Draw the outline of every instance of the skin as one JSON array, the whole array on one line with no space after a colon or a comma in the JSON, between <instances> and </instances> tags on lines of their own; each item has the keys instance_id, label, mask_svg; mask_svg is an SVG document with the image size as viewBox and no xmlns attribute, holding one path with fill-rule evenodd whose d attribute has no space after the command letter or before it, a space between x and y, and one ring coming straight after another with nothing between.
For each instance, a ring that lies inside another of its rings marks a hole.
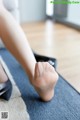
<instances>
[{"instance_id":1,"label":"skin","mask_svg":"<svg viewBox=\"0 0 80 120\"><path fill-rule=\"evenodd\" d=\"M37 92L40 96L43 101L49 101L53 98L54 94L54 89L58 79L58 75L54 68L47 62L37 62L35 59L29 44L27 39L22 29L19 24L18 24L10 13L4 8L2 0L0 0L0 36L2 39L6 47L12 54L20 63L24 69L26 73L29 77L30 82L34 87ZM7 78L3 76L6 76L4 72L3 73L4 73L0 79L1 79L0 82L5 82L6 79ZM1 67L0 68L0 74L2 74L2 71L3 71ZM5 79L3 79L4 77Z\"/></svg>"},{"instance_id":2,"label":"skin","mask_svg":"<svg viewBox=\"0 0 80 120\"><path fill-rule=\"evenodd\" d=\"M1 63L0 65L0 83L6 82L8 79L8 78L5 73L3 69Z\"/></svg>"}]
</instances>

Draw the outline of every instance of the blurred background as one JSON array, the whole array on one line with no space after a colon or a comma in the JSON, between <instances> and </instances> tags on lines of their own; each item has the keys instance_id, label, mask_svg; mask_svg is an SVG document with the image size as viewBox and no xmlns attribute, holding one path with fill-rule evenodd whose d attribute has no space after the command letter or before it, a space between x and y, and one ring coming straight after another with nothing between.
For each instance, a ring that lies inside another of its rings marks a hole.
<instances>
[{"instance_id":1,"label":"blurred background","mask_svg":"<svg viewBox=\"0 0 80 120\"><path fill-rule=\"evenodd\" d=\"M32 21L36 22L34 21L40 21L45 19L46 17L46 0L31 0L33 1L25 0L19 0L19 6L20 14L20 18L21 22L34 22Z\"/></svg>"},{"instance_id":2,"label":"blurred background","mask_svg":"<svg viewBox=\"0 0 80 120\"><path fill-rule=\"evenodd\" d=\"M57 70L74 88L80 92L80 72L79 74L80 68L80 4L64 4L66 5L61 4L55 5L57 4L51 4L50 1L52 0L31 0L33 1L25 0L19 0L19 20L22 27L31 46L31 47L36 53L52 57L55 57L57 60L58 61Z\"/></svg>"},{"instance_id":3,"label":"blurred background","mask_svg":"<svg viewBox=\"0 0 80 120\"><path fill-rule=\"evenodd\" d=\"M73 23L73 26L78 26L78 24L80 28L80 5L80 4L70 4L64 5L60 4L58 5L54 4L50 4L50 1L52 0L31 0L33 1L25 0L19 0L20 17L21 22L30 22L43 20L47 19L46 16L46 15L51 17L55 19L56 17L57 21L63 22L67 24L70 24L71 22L71 26Z\"/></svg>"}]
</instances>

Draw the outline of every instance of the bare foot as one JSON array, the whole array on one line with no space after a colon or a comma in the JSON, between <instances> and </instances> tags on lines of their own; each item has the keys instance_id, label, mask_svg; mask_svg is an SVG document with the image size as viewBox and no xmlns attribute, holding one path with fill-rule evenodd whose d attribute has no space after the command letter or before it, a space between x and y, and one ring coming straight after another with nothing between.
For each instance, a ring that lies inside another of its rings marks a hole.
<instances>
[{"instance_id":1,"label":"bare foot","mask_svg":"<svg viewBox=\"0 0 80 120\"><path fill-rule=\"evenodd\" d=\"M4 73L4 68L3 70L1 63L0 65L0 83L6 82L8 79L8 78L5 72Z\"/></svg>"},{"instance_id":2,"label":"bare foot","mask_svg":"<svg viewBox=\"0 0 80 120\"><path fill-rule=\"evenodd\" d=\"M42 100L47 101L49 101L53 98L54 94L54 89L58 79L58 75L54 68L47 62L39 62L37 63L36 64L35 69L35 73L34 78L32 82L33 85L36 90L42 99Z\"/></svg>"}]
</instances>

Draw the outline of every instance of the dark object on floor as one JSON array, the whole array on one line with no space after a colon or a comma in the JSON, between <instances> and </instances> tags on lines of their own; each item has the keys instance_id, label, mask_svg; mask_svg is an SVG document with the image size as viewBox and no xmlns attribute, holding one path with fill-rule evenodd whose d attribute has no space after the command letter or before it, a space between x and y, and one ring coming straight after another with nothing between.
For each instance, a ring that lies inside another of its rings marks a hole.
<instances>
[{"instance_id":1,"label":"dark object on floor","mask_svg":"<svg viewBox=\"0 0 80 120\"><path fill-rule=\"evenodd\" d=\"M10 81L11 80L8 80L4 83L0 84L0 99L3 99L8 101L10 99L12 91L12 85Z\"/></svg>"},{"instance_id":2,"label":"dark object on floor","mask_svg":"<svg viewBox=\"0 0 80 120\"><path fill-rule=\"evenodd\" d=\"M59 80L56 86L55 91L55 95L51 102L45 102L41 101L38 95L34 89L29 82L28 78L25 73L21 66L19 64L10 54L10 53L5 50L1 50L0 53L4 59L9 68L9 69L13 76L15 81L19 88L21 92L22 96L23 99L28 110L29 114L31 118L31 120L80 120L80 96L60 75Z\"/></svg>"},{"instance_id":3,"label":"dark object on floor","mask_svg":"<svg viewBox=\"0 0 80 120\"><path fill-rule=\"evenodd\" d=\"M5 73L8 78L8 80L6 82L2 83L0 83L0 98L8 101L10 99L12 91L12 84L10 80L9 79L9 74L8 76L7 71L3 63L2 65L2 62L4 62L0 56L0 64L2 67Z\"/></svg>"},{"instance_id":4,"label":"dark object on floor","mask_svg":"<svg viewBox=\"0 0 80 120\"><path fill-rule=\"evenodd\" d=\"M54 58L41 55L37 54L33 52L37 62L41 61L48 62L56 69L57 64L57 60Z\"/></svg>"}]
</instances>

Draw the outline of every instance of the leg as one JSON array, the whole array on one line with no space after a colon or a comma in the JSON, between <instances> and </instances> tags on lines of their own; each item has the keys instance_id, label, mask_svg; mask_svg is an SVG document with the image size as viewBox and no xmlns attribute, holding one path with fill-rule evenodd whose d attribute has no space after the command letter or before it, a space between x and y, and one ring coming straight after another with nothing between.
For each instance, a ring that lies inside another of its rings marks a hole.
<instances>
[{"instance_id":1,"label":"leg","mask_svg":"<svg viewBox=\"0 0 80 120\"><path fill-rule=\"evenodd\" d=\"M4 43L7 48L15 57L21 64L25 70L28 75L30 79L30 81L37 91L40 96L44 101L48 101L51 100L54 94L54 92L53 88L54 88L58 78L58 76L56 72L53 67L49 64L44 62L41 62L37 63L35 59L31 49L26 38L24 33L23 32L21 28L16 22L12 16L10 14L3 6L2 9L0 11L0 35Z\"/></svg>"},{"instance_id":2,"label":"leg","mask_svg":"<svg viewBox=\"0 0 80 120\"><path fill-rule=\"evenodd\" d=\"M16 22L11 14L7 11L5 10L7 9L3 8L2 9L0 17L0 35L5 45L8 49L18 60L23 66L27 72L30 78L34 75L34 70L36 62L35 58L34 57L30 47L26 38L20 26Z\"/></svg>"}]
</instances>

